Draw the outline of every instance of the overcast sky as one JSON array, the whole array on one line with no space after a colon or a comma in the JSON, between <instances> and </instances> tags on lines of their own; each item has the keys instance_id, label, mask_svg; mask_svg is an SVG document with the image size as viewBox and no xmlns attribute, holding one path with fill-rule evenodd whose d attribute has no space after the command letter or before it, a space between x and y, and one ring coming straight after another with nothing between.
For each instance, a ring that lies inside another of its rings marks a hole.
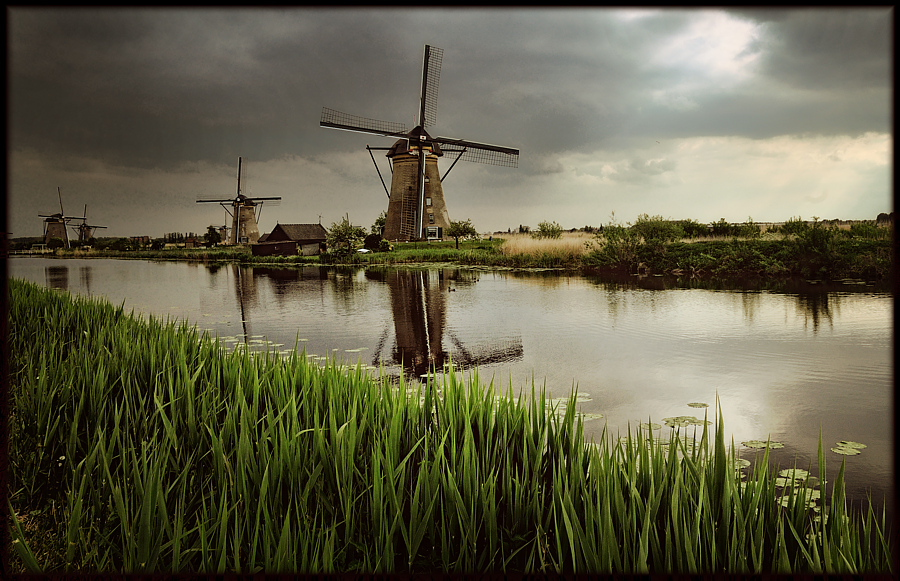
<instances>
[{"instance_id":1,"label":"overcast sky","mask_svg":"<svg viewBox=\"0 0 900 581\"><path fill-rule=\"evenodd\" d=\"M261 207L260 232L270 231L276 223L334 223L348 213L353 223L368 228L387 206L387 197L365 145L387 147L391 139L318 127L323 106L355 115L415 125L425 43L443 49L436 122L430 134L520 148L518 169L460 162L445 179L444 191L451 220L470 219L481 233L552 220L567 228L631 221L645 213L673 219L782 221L795 216L868 220L892 210L893 90L893 12L891 8L767 10L505 9L316 9L8 8L7 229L13 237L42 235L42 215L59 211L58 187L67 215L80 216L86 204L89 224L108 226L97 235L159 237L168 232L201 232L227 218L220 205L195 203L200 198L235 196L238 158L243 157L243 191L253 196L282 196L281 205ZM387 159L375 152L380 171L389 180Z\"/></svg>"}]
</instances>

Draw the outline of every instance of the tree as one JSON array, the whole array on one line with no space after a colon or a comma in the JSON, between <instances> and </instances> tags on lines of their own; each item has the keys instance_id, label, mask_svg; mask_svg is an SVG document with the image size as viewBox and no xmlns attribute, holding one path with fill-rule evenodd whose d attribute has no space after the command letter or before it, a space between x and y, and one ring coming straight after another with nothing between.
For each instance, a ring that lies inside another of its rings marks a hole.
<instances>
[{"instance_id":1,"label":"tree","mask_svg":"<svg viewBox=\"0 0 900 581\"><path fill-rule=\"evenodd\" d=\"M328 249L337 254L349 254L362 244L366 234L365 230L359 226L354 226L350 223L348 218L345 217L340 223L333 223L327 234L326 243Z\"/></svg>"},{"instance_id":2,"label":"tree","mask_svg":"<svg viewBox=\"0 0 900 581\"><path fill-rule=\"evenodd\" d=\"M384 230L386 222L386 212L382 212L371 227L371 234L383 235Z\"/></svg>"},{"instance_id":3,"label":"tree","mask_svg":"<svg viewBox=\"0 0 900 581\"><path fill-rule=\"evenodd\" d=\"M221 242L221 235L213 225L209 226L206 234L204 234L204 242L207 247L214 246Z\"/></svg>"},{"instance_id":4,"label":"tree","mask_svg":"<svg viewBox=\"0 0 900 581\"><path fill-rule=\"evenodd\" d=\"M532 238L539 239L547 238L548 239L557 239L561 237L562 229L560 225L554 221L555 222L549 222L545 221L538 224L538 228L535 232L531 233Z\"/></svg>"},{"instance_id":5,"label":"tree","mask_svg":"<svg viewBox=\"0 0 900 581\"><path fill-rule=\"evenodd\" d=\"M456 243L456 249L459 249L459 238L466 236L477 236L477 231L471 223L471 220L466 220L464 221L450 221L449 227L445 230L444 234L455 239Z\"/></svg>"}]
</instances>

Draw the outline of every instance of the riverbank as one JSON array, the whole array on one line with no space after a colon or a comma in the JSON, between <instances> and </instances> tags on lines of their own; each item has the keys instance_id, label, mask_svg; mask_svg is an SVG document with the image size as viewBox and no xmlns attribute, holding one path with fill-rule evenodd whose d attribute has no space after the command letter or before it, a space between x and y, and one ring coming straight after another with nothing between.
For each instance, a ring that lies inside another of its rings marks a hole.
<instances>
[{"instance_id":1,"label":"riverbank","mask_svg":"<svg viewBox=\"0 0 900 581\"><path fill-rule=\"evenodd\" d=\"M133 318L121 308L10 280L10 482L14 548L20 570L159 572L351 571L670 572L885 572L891 564L882 516L848 513L841 471L831 483L801 475L780 484L766 457L750 470L728 451L722 414L711 413L712 428L701 418L661 440L633 433L623 442L611 437L585 443L574 396L557 411L540 390L499 390L473 376L465 383L452 374L419 386L401 383L398 389L380 377L332 361L316 366L300 352L285 356L226 351L194 327ZM821 444L817 474L826 474Z\"/></svg>"},{"instance_id":2,"label":"riverbank","mask_svg":"<svg viewBox=\"0 0 900 581\"><path fill-rule=\"evenodd\" d=\"M527 236L512 236L502 239L461 241L457 250L455 242L397 243L391 252L354 253L350 255L294 256L288 257L252 256L249 247L222 247L187 249L115 251L109 250L56 250L52 256L78 258L102 257L213 262L235 262L251 265L285 267L319 265L394 265L432 263L522 269L551 269L589 274L665 275L703 279L744 278L781 279L800 278L824 281L855 279L866 281L888 281L891 275L893 241L886 236L854 235L846 231L811 228L796 235L764 235L753 237L682 239L662 242L640 238L618 238L578 234L529 245L520 244Z\"/></svg>"}]
</instances>

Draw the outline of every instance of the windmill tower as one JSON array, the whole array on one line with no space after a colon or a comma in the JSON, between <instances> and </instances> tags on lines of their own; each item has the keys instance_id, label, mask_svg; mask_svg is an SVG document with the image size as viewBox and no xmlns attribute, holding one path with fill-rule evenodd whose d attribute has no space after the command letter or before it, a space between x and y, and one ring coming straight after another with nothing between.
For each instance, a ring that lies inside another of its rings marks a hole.
<instances>
[{"instance_id":1,"label":"windmill tower","mask_svg":"<svg viewBox=\"0 0 900 581\"><path fill-rule=\"evenodd\" d=\"M350 115L324 107L319 126L388 137L399 138L390 148L366 148L388 150L387 156L392 164L392 179L384 235L388 240L416 240L441 238L450 221L441 184L458 160L517 168L519 150L511 148L446 137L431 137L424 128L434 124L436 117L438 88L443 50L425 45L424 60L417 126L409 131L403 123L387 122ZM445 154L455 155L455 159L443 177L439 176L437 159Z\"/></svg>"},{"instance_id":2,"label":"windmill tower","mask_svg":"<svg viewBox=\"0 0 900 581\"><path fill-rule=\"evenodd\" d=\"M48 245L52 239L57 238L63 240L65 247L69 249L69 244L66 227L71 220L82 219L84 217L73 217L65 216L61 196L60 188L58 188L58 194L60 206L60 213L49 215L38 215L44 219L44 244Z\"/></svg>"},{"instance_id":3,"label":"windmill tower","mask_svg":"<svg viewBox=\"0 0 900 581\"><path fill-rule=\"evenodd\" d=\"M198 203L207 203L211 202L220 203L232 220L231 233L225 244L256 244L259 238L258 221L259 214L256 209L261 210L264 201L280 201L282 197L247 197L242 193L241 184L241 170L242 160L239 156L237 184L237 196L232 199L207 199L197 200Z\"/></svg>"},{"instance_id":4,"label":"windmill tower","mask_svg":"<svg viewBox=\"0 0 900 581\"><path fill-rule=\"evenodd\" d=\"M81 243L87 243L93 235L94 230L107 227L101 226L88 225L86 222L87 209L85 204L84 211L84 215L82 219L82 223L77 226L71 226L78 235L78 241Z\"/></svg>"}]
</instances>

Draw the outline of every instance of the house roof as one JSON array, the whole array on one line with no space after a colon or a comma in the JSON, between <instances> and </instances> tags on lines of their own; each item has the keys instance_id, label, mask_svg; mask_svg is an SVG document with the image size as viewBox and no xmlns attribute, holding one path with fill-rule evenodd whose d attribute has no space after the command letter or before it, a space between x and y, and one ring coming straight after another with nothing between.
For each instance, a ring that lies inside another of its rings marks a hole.
<instances>
[{"instance_id":1,"label":"house roof","mask_svg":"<svg viewBox=\"0 0 900 581\"><path fill-rule=\"evenodd\" d=\"M311 241L318 240L325 241L327 237L327 230L320 224L277 224L275 228L280 228L291 240L300 241Z\"/></svg>"}]
</instances>

